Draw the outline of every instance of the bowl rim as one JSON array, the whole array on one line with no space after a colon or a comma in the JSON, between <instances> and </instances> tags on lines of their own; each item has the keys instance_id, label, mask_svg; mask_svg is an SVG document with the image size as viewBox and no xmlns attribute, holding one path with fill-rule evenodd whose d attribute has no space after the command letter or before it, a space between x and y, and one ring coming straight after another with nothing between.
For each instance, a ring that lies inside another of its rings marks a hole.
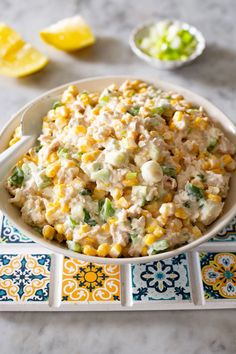
<instances>
[{"instance_id":1,"label":"bowl rim","mask_svg":"<svg viewBox=\"0 0 236 354\"><path fill-rule=\"evenodd\" d=\"M153 19L153 20L146 21L139 25L134 28L131 32L129 39L129 43L132 50L139 58L147 62L152 65L156 65L156 67L169 69L174 68L180 67L189 63L193 61L202 54L206 47L206 42L205 38L200 30L196 27L186 22L175 19L163 19L157 20ZM136 44L135 39L139 32L160 22L170 22L179 24L183 27L187 28L195 37L197 41L197 46L193 53L186 59L182 61L180 60L162 60L150 56L140 49L138 45Z\"/></svg>"},{"instance_id":2,"label":"bowl rim","mask_svg":"<svg viewBox=\"0 0 236 354\"><path fill-rule=\"evenodd\" d=\"M82 261L98 263L123 265L124 264L132 264L147 263L155 261L162 260L173 257L179 254L189 251L207 241L214 236L226 226L233 218L236 214L236 202L225 215L224 213L218 220L221 220L220 224L212 227L209 231L199 238L190 243L169 251L148 256L124 258L107 258L95 256L89 256L69 250L68 248L61 248L59 244L55 241L47 241L40 235L27 230L25 227L32 228L26 224L23 226L19 225L17 220L16 220L6 213L7 218L24 234L37 243L42 245L54 252L70 257L78 259ZM54 96L60 93L70 85L80 85L88 82L101 82L105 80L120 82L127 80L141 80L166 90L177 92L192 97L192 101L199 101L206 111L214 110L221 118L216 120L219 122L223 119L234 137L236 137L236 127L231 121L221 110L208 100L181 86L167 82L167 81L157 79L151 79L137 75L109 75L107 76L97 76L80 80L76 80L56 87L46 92L35 98L18 110L3 127L0 132L0 140L5 131L17 120L27 107L43 99L47 96ZM0 202L0 210L2 206ZM12 127L12 132L15 130Z\"/></svg>"}]
</instances>

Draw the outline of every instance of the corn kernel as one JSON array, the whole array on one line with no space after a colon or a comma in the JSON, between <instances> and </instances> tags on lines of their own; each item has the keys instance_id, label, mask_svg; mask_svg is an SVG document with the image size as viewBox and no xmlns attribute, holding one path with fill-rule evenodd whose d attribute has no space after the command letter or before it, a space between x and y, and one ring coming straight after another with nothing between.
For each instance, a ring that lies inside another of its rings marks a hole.
<instances>
[{"instance_id":1,"label":"corn kernel","mask_svg":"<svg viewBox=\"0 0 236 354\"><path fill-rule=\"evenodd\" d=\"M66 118L63 117L59 117L55 120L55 124L58 129L61 129L66 126L68 122Z\"/></svg>"},{"instance_id":2,"label":"corn kernel","mask_svg":"<svg viewBox=\"0 0 236 354\"><path fill-rule=\"evenodd\" d=\"M65 236L67 240L73 240L73 232L71 230L67 230L65 234Z\"/></svg>"},{"instance_id":3,"label":"corn kernel","mask_svg":"<svg viewBox=\"0 0 236 354\"><path fill-rule=\"evenodd\" d=\"M159 211L162 216L166 217L171 216L173 215L175 211L175 207L174 203L170 202L168 203L163 203L160 208Z\"/></svg>"},{"instance_id":4,"label":"corn kernel","mask_svg":"<svg viewBox=\"0 0 236 354\"><path fill-rule=\"evenodd\" d=\"M167 193L163 198L163 202L166 203L171 202L173 198L173 195L171 193Z\"/></svg>"},{"instance_id":5,"label":"corn kernel","mask_svg":"<svg viewBox=\"0 0 236 354\"><path fill-rule=\"evenodd\" d=\"M202 130L206 129L208 125L208 119L205 117L197 117L194 121L193 123L195 127L199 127Z\"/></svg>"},{"instance_id":6,"label":"corn kernel","mask_svg":"<svg viewBox=\"0 0 236 354\"><path fill-rule=\"evenodd\" d=\"M55 177L57 173L60 168L60 162L57 161L53 163L54 164L49 165L46 167L46 171L45 172L46 176L51 178Z\"/></svg>"},{"instance_id":7,"label":"corn kernel","mask_svg":"<svg viewBox=\"0 0 236 354\"><path fill-rule=\"evenodd\" d=\"M207 198L217 203L220 203L222 199L221 198L219 195L209 194L211 193L207 194Z\"/></svg>"},{"instance_id":8,"label":"corn kernel","mask_svg":"<svg viewBox=\"0 0 236 354\"><path fill-rule=\"evenodd\" d=\"M52 240L55 234L55 230L54 227L53 227L50 225L45 225L43 228L42 233L44 238L50 240Z\"/></svg>"},{"instance_id":9,"label":"corn kernel","mask_svg":"<svg viewBox=\"0 0 236 354\"><path fill-rule=\"evenodd\" d=\"M158 237L156 235L152 234L146 234L145 239L145 243L147 246L151 246L157 239Z\"/></svg>"},{"instance_id":10,"label":"corn kernel","mask_svg":"<svg viewBox=\"0 0 236 354\"><path fill-rule=\"evenodd\" d=\"M125 197L121 197L120 199L115 202L115 203L117 207L126 209L130 207L130 202L127 201Z\"/></svg>"},{"instance_id":11,"label":"corn kernel","mask_svg":"<svg viewBox=\"0 0 236 354\"><path fill-rule=\"evenodd\" d=\"M165 233L165 228L164 230L161 226L157 225L157 226L153 232L154 235L158 238L162 237Z\"/></svg>"},{"instance_id":12,"label":"corn kernel","mask_svg":"<svg viewBox=\"0 0 236 354\"><path fill-rule=\"evenodd\" d=\"M78 148L79 152L85 153L89 151L89 146L86 144L81 144Z\"/></svg>"},{"instance_id":13,"label":"corn kernel","mask_svg":"<svg viewBox=\"0 0 236 354\"><path fill-rule=\"evenodd\" d=\"M188 215L183 208L177 208L175 212L175 216L181 219L187 219L189 216Z\"/></svg>"},{"instance_id":14,"label":"corn kernel","mask_svg":"<svg viewBox=\"0 0 236 354\"><path fill-rule=\"evenodd\" d=\"M70 112L69 108L68 108L64 105L60 105L62 106L58 106L55 110L55 112L56 116L66 118L68 118Z\"/></svg>"},{"instance_id":15,"label":"corn kernel","mask_svg":"<svg viewBox=\"0 0 236 354\"><path fill-rule=\"evenodd\" d=\"M196 226L195 225L192 229L192 232L195 237L200 237L202 234L201 230Z\"/></svg>"},{"instance_id":16,"label":"corn kernel","mask_svg":"<svg viewBox=\"0 0 236 354\"><path fill-rule=\"evenodd\" d=\"M85 245L89 245L94 247L97 246L97 240L94 238L90 236L88 236L83 239L83 244Z\"/></svg>"},{"instance_id":17,"label":"corn kernel","mask_svg":"<svg viewBox=\"0 0 236 354\"><path fill-rule=\"evenodd\" d=\"M98 190L100 189L95 188L93 192L93 199L97 200L101 200L102 199L106 196L107 192L103 190Z\"/></svg>"},{"instance_id":18,"label":"corn kernel","mask_svg":"<svg viewBox=\"0 0 236 354\"><path fill-rule=\"evenodd\" d=\"M133 178L135 179L124 179L122 182L125 187L130 187L138 185L139 182L138 182L137 178Z\"/></svg>"},{"instance_id":19,"label":"corn kernel","mask_svg":"<svg viewBox=\"0 0 236 354\"><path fill-rule=\"evenodd\" d=\"M56 161L57 159L58 161L58 156L56 152L52 152L52 153L48 155L47 159L49 163L52 163Z\"/></svg>"},{"instance_id":20,"label":"corn kernel","mask_svg":"<svg viewBox=\"0 0 236 354\"><path fill-rule=\"evenodd\" d=\"M227 165L233 162L234 161L232 157L230 156L232 155L227 154L222 156L222 160L225 166L226 165Z\"/></svg>"},{"instance_id":21,"label":"corn kernel","mask_svg":"<svg viewBox=\"0 0 236 354\"><path fill-rule=\"evenodd\" d=\"M217 174L224 174L224 170L221 168L214 168L216 169L212 169L212 173L213 172Z\"/></svg>"},{"instance_id":22,"label":"corn kernel","mask_svg":"<svg viewBox=\"0 0 236 354\"><path fill-rule=\"evenodd\" d=\"M161 226L165 226L166 225L168 220L168 216L165 216L161 215L159 216L158 216L156 220L157 220L158 224Z\"/></svg>"},{"instance_id":23,"label":"corn kernel","mask_svg":"<svg viewBox=\"0 0 236 354\"><path fill-rule=\"evenodd\" d=\"M210 168L210 163L207 161L203 161L201 165L201 166L203 170L209 170Z\"/></svg>"},{"instance_id":24,"label":"corn kernel","mask_svg":"<svg viewBox=\"0 0 236 354\"><path fill-rule=\"evenodd\" d=\"M110 257L115 258L119 257L122 251L122 246L119 244L116 244L112 245L110 250L109 253Z\"/></svg>"},{"instance_id":25,"label":"corn kernel","mask_svg":"<svg viewBox=\"0 0 236 354\"><path fill-rule=\"evenodd\" d=\"M92 256L96 256L97 255L97 251L93 246L89 245L85 245L84 247L83 245L83 253L86 255Z\"/></svg>"},{"instance_id":26,"label":"corn kernel","mask_svg":"<svg viewBox=\"0 0 236 354\"><path fill-rule=\"evenodd\" d=\"M146 230L148 234L149 232L149 234L154 232L155 229L159 226L157 220L153 218L148 218L146 224Z\"/></svg>"},{"instance_id":27,"label":"corn kernel","mask_svg":"<svg viewBox=\"0 0 236 354\"><path fill-rule=\"evenodd\" d=\"M60 198L63 198L65 195L65 186L66 188L65 184L58 184L54 186L54 191L56 196Z\"/></svg>"},{"instance_id":28,"label":"corn kernel","mask_svg":"<svg viewBox=\"0 0 236 354\"><path fill-rule=\"evenodd\" d=\"M64 234L60 233L57 233L55 237L54 238L60 243L62 243L65 239L65 238Z\"/></svg>"},{"instance_id":29,"label":"corn kernel","mask_svg":"<svg viewBox=\"0 0 236 354\"><path fill-rule=\"evenodd\" d=\"M81 125L77 125L75 128L75 134L79 135L80 134L84 135L84 133L85 135L87 130L85 126Z\"/></svg>"},{"instance_id":30,"label":"corn kernel","mask_svg":"<svg viewBox=\"0 0 236 354\"><path fill-rule=\"evenodd\" d=\"M149 247L145 246L142 248L141 255L144 256L148 255L148 248Z\"/></svg>"},{"instance_id":31,"label":"corn kernel","mask_svg":"<svg viewBox=\"0 0 236 354\"><path fill-rule=\"evenodd\" d=\"M63 205L61 207L61 211L64 213L68 213L70 209L69 204L67 203L63 203Z\"/></svg>"},{"instance_id":32,"label":"corn kernel","mask_svg":"<svg viewBox=\"0 0 236 354\"><path fill-rule=\"evenodd\" d=\"M178 232L182 229L183 225L182 221L179 219L173 219L168 225L171 231Z\"/></svg>"},{"instance_id":33,"label":"corn kernel","mask_svg":"<svg viewBox=\"0 0 236 354\"><path fill-rule=\"evenodd\" d=\"M97 115L98 115L100 111L100 107L96 107L92 110L92 114Z\"/></svg>"},{"instance_id":34,"label":"corn kernel","mask_svg":"<svg viewBox=\"0 0 236 354\"><path fill-rule=\"evenodd\" d=\"M174 123L176 121L177 122L182 121L183 117L183 112L181 111L176 111L174 114L173 119Z\"/></svg>"},{"instance_id":35,"label":"corn kernel","mask_svg":"<svg viewBox=\"0 0 236 354\"><path fill-rule=\"evenodd\" d=\"M82 155L81 160L83 163L87 163L92 162L97 158L100 153L100 151L98 150L88 153L86 153Z\"/></svg>"},{"instance_id":36,"label":"corn kernel","mask_svg":"<svg viewBox=\"0 0 236 354\"><path fill-rule=\"evenodd\" d=\"M150 203L145 205L144 209L148 210L154 217L157 216L159 208L159 203L156 201L154 201Z\"/></svg>"},{"instance_id":37,"label":"corn kernel","mask_svg":"<svg viewBox=\"0 0 236 354\"><path fill-rule=\"evenodd\" d=\"M236 161L230 156L232 155L227 154L225 155L223 155L222 158L223 163L226 170L230 172L234 171L236 167Z\"/></svg>"},{"instance_id":38,"label":"corn kernel","mask_svg":"<svg viewBox=\"0 0 236 354\"><path fill-rule=\"evenodd\" d=\"M65 230L64 225L62 224L56 224L54 227L56 231L60 234L63 234Z\"/></svg>"},{"instance_id":39,"label":"corn kernel","mask_svg":"<svg viewBox=\"0 0 236 354\"><path fill-rule=\"evenodd\" d=\"M110 250L110 248L109 244L105 243L104 243L100 245L99 246L97 250L97 255L100 257L106 257L108 254Z\"/></svg>"},{"instance_id":40,"label":"corn kernel","mask_svg":"<svg viewBox=\"0 0 236 354\"><path fill-rule=\"evenodd\" d=\"M110 231L110 227L108 223L106 223L102 225L101 228L104 232L108 233Z\"/></svg>"},{"instance_id":41,"label":"corn kernel","mask_svg":"<svg viewBox=\"0 0 236 354\"><path fill-rule=\"evenodd\" d=\"M85 225L81 225L79 229L79 232L83 234L84 233L86 233L90 231L91 229L91 227L87 224L83 224Z\"/></svg>"},{"instance_id":42,"label":"corn kernel","mask_svg":"<svg viewBox=\"0 0 236 354\"><path fill-rule=\"evenodd\" d=\"M121 198L123 193L123 191L119 188L115 188L113 194L114 201L115 200L117 200Z\"/></svg>"},{"instance_id":43,"label":"corn kernel","mask_svg":"<svg viewBox=\"0 0 236 354\"><path fill-rule=\"evenodd\" d=\"M115 217L109 217L107 221L110 225L113 224L114 224L119 220Z\"/></svg>"}]
</instances>

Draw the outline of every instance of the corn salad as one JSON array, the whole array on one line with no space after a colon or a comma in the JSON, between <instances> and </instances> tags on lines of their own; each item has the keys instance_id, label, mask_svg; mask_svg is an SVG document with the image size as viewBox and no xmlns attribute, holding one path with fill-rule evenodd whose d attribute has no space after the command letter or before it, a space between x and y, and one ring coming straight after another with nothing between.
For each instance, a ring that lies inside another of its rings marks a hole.
<instances>
[{"instance_id":1,"label":"corn salad","mask_svg":"<svg viewBox=\"0 0 236 354\"><path fill-rule=\"evenodd\" d=\"M69 86L43 119L42 132L37 143L15 166L7 182L7 188L12 197L10 201L20 209L24 221L37 229L45 239L66 243L69 249L92 256L107 257L130 257L150 255L168 250L201 237L206 227L212 223L221 213L228 190L230 177L236 166L234 157L235 147L213 123L201 107L197 107L186 101L182 95L171 92L165 92L142 81L126 81L120 86L112 85L100 92L79 92L75 86ZM20 139L20 133L18 128L10 144Z\"/></svg>"}]
</instances>

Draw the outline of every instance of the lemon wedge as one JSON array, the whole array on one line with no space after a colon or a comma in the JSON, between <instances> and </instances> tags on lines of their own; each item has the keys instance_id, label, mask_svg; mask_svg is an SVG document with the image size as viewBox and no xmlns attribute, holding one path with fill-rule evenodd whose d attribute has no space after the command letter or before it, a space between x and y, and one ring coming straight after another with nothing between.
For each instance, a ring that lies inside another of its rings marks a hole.
<instances>
[{"instance_id":1,"label":"lemon wedge","mask_svg":"<svg viewBox=\"0 0 236 354\"><path fill-rule=\"evenodd\" d=\"M28 75L40 70L46 65L48 61L47 57L42 54L28 43L25 42L18 33L8 26L0 22L0 74L13 77L20 77Z\"/></svg>"},{"instance_id":2,"label":"lemon wedge","mask_svg":"<svg viewBox=\"0 0 236 354\"><path fill-rule=\"evenodd\" d=\"M74 51L85 47L91 45L95 42L95 38L90 28L81 16L75 16L73 17L64 19L46 28L40 32L41 39L48 44L61 50L66 51Z\"/></svg>"}]
</instances>

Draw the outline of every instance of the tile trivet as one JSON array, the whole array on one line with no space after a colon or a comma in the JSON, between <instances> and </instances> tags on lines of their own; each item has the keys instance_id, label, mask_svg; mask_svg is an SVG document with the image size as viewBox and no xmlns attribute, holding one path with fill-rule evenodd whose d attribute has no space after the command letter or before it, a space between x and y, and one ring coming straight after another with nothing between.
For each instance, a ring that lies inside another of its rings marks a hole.
<instances>
[{"instance_id":1,"label":"tile trivet","mask_svg":"<svg viewBox=\"0 0 236 354\"><path fill-rule=\"evenodd\" d=\"M0 214L0 311L93 311L160 310L236 308L236 218L223 230L211 240L188 253L179 255L167 260L147 264L118 266L114 265L102 265L94 263L83 262L54 253L38 245L22 234L13 226L9 223L6 217Z\"/></svg>"}]
</instances>

